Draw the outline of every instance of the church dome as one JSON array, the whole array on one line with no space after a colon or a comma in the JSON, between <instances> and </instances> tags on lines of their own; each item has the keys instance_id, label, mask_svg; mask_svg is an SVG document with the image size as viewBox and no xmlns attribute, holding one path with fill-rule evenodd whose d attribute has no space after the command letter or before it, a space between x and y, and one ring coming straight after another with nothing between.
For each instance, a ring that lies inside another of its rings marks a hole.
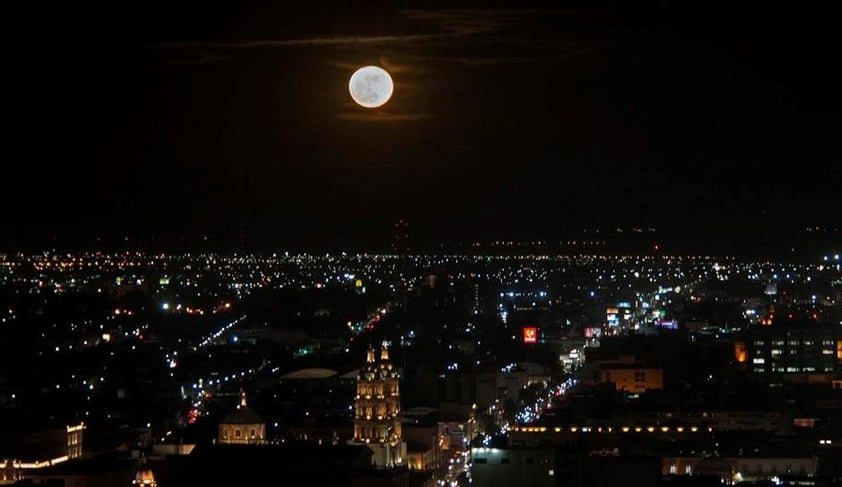
<instances>
[{"instance_id":1,"label":"church dome","mask_svg":"<svg viewBox=\"0 0 842 487\"><path fill-rule=\"evenodd\" d=\"M247 406L246 397L245 392L241 390L240 397L240 401L236 409L227 415L222 422L222 424L258 424L263 423L263 419L253 410Z\"/></svg>"},{"instance_id":2,"label":"church dome","mask_svg":"<svg viewBox=\"0 0 842 487\"><path fill-rule=\"evenodd\" d=\"M254 424L263 423L262 418L255 411L248 407L242 406L237 406L239 407L227 415L222 424Z\"/></svg>"}]
</instances>

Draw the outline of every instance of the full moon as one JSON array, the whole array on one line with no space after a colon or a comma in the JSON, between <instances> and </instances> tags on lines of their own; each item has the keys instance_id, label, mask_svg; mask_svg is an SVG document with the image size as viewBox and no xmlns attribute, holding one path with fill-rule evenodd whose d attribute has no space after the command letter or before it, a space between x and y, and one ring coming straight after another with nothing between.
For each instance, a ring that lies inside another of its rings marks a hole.
<instances>
[{"instance_id":1,"label":"full moon","mask_svg":"<svg viewBox=\"0 0 842 487\"><path fill-rule=\"evenodd\" d=\"M351 76L349 84L349 89L351 96L356 103L367 108L375 108L384 105L391 97L394 89L392 79L387 71L377 66L365 66L360 68Z\"/></svg>"}]
</instances>

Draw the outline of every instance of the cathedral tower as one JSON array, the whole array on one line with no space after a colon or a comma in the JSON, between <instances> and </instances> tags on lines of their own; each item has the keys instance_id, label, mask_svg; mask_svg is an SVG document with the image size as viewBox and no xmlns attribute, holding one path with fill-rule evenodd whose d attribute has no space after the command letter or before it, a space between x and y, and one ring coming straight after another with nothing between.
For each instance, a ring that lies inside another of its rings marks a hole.
<instances>
[{"instance_id":1,"label":"cathedral tower","mask_svg":"<svg viewBox=\"0 0 842 487\"><path fill-rule=\"evenodd\" d=\"M374 348L368 348L365 366L360 369L357 379L357 393L355 399L354 434L353 443L368 445L375 453L372 461L379 467L397 466L404 462L406 446L402 440L400 410L399 375L390 361L387 347L384 342L377 359Z\"/></svg>"}]
</instances>

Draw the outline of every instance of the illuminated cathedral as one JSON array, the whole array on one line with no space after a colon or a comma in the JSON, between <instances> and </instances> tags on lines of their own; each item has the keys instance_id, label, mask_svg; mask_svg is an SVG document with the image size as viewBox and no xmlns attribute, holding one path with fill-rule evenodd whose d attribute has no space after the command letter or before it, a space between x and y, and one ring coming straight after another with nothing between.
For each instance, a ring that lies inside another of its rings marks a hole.
<instances>
[{"instance_id":1,"label":"illuminated cathedral","mask_svg":"<svg viewBox=\"0 0 842 487\"><path fill-rule=\"evenodd\" d=\"M406 443L402 441L400 410L399 375L390 361L387 347L384 342L377 360L374 348L369 347L365 366L360 369L357 379L357 393L355 399L354 434L353 444L365 444L374 451L372 462L379 467L392 467L402 465L406 456Z\"/></svg>"},{"instance_id":2,"label":"illuminated cathedral","mask_svg":"<svg viewBox=\"0 0 842 487\"><path fill-rule=\"evenodd\" d=\"M218 442L222 444L266 444L265 422L257 413L247 406L246 397L245 392L241 390L239 403L236 409L225 417L219 425Z\"/></svg>"}]
</instances>

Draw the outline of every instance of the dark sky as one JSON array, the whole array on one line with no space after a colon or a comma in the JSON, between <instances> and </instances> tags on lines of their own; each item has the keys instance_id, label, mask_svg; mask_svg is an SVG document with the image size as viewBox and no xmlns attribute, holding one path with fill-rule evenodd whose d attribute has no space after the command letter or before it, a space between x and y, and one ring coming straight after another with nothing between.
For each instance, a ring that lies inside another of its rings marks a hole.
<instances>
[{"instance_id":1,"label":"dark sky","mask_svg":"<svg viewBox=\"0 0 842 487\"><path fill-rule=\"evenodd\" d=\"M314 249L386 249L395 220L405 217L417 242L504 238L555 238L582 228L642 225L694 238L737 231L748 236L757 228L790 229L813 225L839 225L842 202L842 108L832 12L751 1L734 10L729 2L545 2L526 7L500 1L487 8L480 2L316 2L291 8L286 3L136 2L130 1L57 7L27 6L6 14L13 39L6 71L8 136L0 236L8 246L47 238L80 241L128 237L133 241L207 238L224 244L239 240L242 228L253 245ZM380 109L359 108L348 95L347 82L355 68L371 63L386 68L395 80L395 96Z\"/></svg>"}]
</instances>

